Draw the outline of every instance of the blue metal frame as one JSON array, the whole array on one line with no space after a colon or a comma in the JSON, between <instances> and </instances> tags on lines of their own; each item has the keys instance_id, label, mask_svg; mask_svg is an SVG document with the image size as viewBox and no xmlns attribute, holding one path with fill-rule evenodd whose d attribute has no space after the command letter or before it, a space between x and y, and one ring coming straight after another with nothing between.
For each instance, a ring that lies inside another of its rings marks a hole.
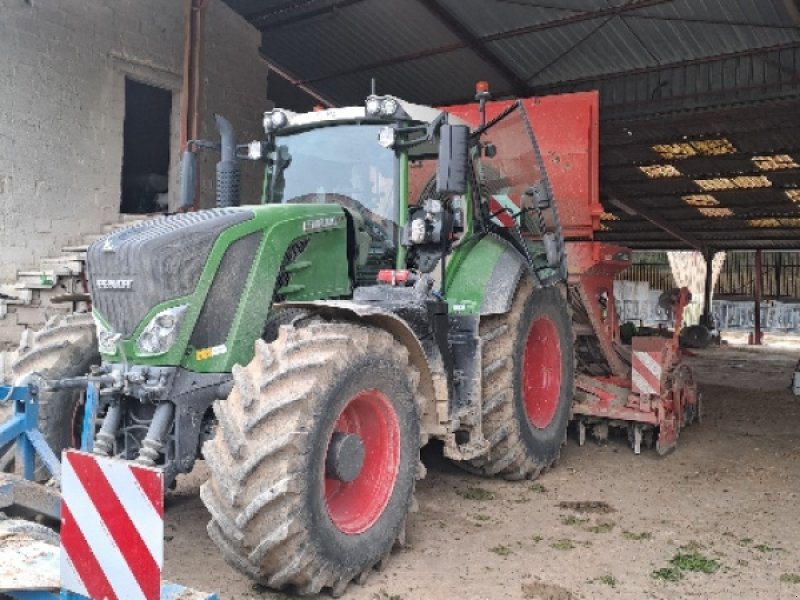
<instances>
[{"instance_id":1,"label":"blue metal frame","mask_svg":"<svg viewBox=\"0 0 800 600\"><path fill-rule=\"evenodd\" d=\"M84 413L81 437L81 450L87 452L91 452L93 448L95 429L95 423L99 401L99 384L90 381L87 386L84 408Z\"/></svg>"},{"instance_id":2,"label":"blue metal frame","mask_svg":"<svg viewBox=\"0 0 800 600\"><path fill-rule=\"evenodd\" d=\"M13 416L7 421L0 424L0 448L4 447L16 442L16 459L22 466L23 476L30 481L34 479L35 460L37 456L55 481L60 484L61 472L60 462L52 451L38 428L39 404L36 387L31 384L20 386L12 386L0 385L0 402L13 402Z\"/></svg>"},{"instance_id":3,"label":"blue metal frame","mask_svg":"<svg viewBox=\"0 0 800 600\"><path fill-rule=\"evenodd\" d=\"M14 407L13 416L5 422L0 424L0 448L16 443L17 459L23 466L24 478L33 481L36 455L53 477L60 483L61 471L60 462L48 445L38 428L39 409L38 388L32 384L19 386L0 385L0 403L12 402ZM94 426L99 400L99 385L91 381L87 385L81 441L81 450L91 451L94 435ZM57 591L25 590L7 591L2 593L15 600L92 600L81 595L64 590ZM167 582L162 582L160 600L176 600L188 593L199 594L196 590ZM218 596L214 593L194 597L204 600L218 600Z\"/></svg>"}]
</instances>

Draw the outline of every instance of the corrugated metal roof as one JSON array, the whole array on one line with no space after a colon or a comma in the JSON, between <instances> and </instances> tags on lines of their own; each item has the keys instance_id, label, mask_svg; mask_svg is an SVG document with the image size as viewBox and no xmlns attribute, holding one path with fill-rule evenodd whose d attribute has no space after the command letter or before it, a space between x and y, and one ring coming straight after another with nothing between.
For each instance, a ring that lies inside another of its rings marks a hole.
<instances>
[{"instance_id":1,"label":"corrugated metal roof","mask_svg":"<svg viewBox=\"0 0 800 600\"><path fill-rule=\"evenodd\" d=\"M605 222L601 238L625 243L638 248L676 247L668 233L643 219L642 215L653 216L717 248L800 248L800 99L760 105L614 121L601 125L601 186L605 208L614 218ZM614 205L614 197L639 210L639 214L631 215Z\"/></svg>"},{"instance_id":2,"label":"corrugated metal roof","mask_svg":"<svg viewBox=\"0 0 800 600\"><path fill-rule=\"evenodd\" d=\"M264 35L263 49L267 56L312 83L321 79L329 80L336 79L336 74L358 69L359 64L371 64L429 47L432 42L439 46L451 46L458 43L459 39L431 17L424 7L413 1L366 0L314 19L310 23L306 21L271 30ZM355 88L344 95L362 98L364 89ZM321 87L331 95L328 85Z\"/></svg>"},{"instance_id":3,"label":"corrugated metal roof","mask_svg":"<svg viewBox=\"0 0 800 600\"><path fill-rule=\"evenodd\" d=\"M390 92L410 100L434 105L470 100L475 80L488 80L495 95L531 95L590 89L601 90L601 189L606 207L618 220L606 222L603 237L642 248L670 248L686 246L641 216L622 213L608 198L619 199L720 248L800 247L800 166L761 173L752 157L781 153L800 165L800 9L794 0L224 0L263 31L264 54L294 78L337 104L359 104L368 92L371 77L377 78L378 92ZM699 153L672 161L653 146L707 141L724 138L734 150L721 154ZM770 186L745 188L719 181L701 184L697 181L760 176L767 178ZM641 167L677 168L677 177L650 178ZM293 93L284 95L289 108L308 109L316 100L304 101ZM687 204L686 195L713 195L714 202L706 206ZM277 97L286 92L286 86L272 86ZM723 186L720 190L705 190L702 185Z\"/></svg>"}]
</instances>

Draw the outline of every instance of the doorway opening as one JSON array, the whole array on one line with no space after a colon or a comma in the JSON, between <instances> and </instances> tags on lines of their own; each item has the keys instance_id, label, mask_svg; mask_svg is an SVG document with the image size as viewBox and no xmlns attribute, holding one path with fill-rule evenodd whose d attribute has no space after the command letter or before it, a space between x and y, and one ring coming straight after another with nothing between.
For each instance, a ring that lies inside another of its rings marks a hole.
<instances>
[{"instance_id":1,"label":"doorway opening","mask_svg":"<svg viewBox=\"0 0 800 600\"><path fill-rule=\"evenodd\" d=\"M120 213L138 214L167 211L168 178L170 162L170 125L172 105L172 93L167 90L125 78L125 111L123 133L123 157Z\"/></svg>"}]
</instances>

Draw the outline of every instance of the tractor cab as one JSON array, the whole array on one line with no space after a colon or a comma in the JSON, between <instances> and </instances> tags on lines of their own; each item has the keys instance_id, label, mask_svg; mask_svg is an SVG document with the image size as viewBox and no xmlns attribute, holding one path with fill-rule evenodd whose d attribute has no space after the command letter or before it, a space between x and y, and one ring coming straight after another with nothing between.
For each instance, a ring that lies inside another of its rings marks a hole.
<instances>
[{"instance_id":1,"label":"tractor cab","mask_svg":"<svg viewBox=\"0 0 800 600\"><path fill-rule=\"evenodd\" d=\"M527 112L520 102L489 106L488 122L485 102L489 91L479 90L479 121L469 124L462 117L464 106L441 110L408 102L392 96L368 95L363 107L331 108L301 114L276 108L264 114L265 141L256 143L255 157L266 162L262 204L340 204L355 231L359 253L355 286L374 284L379 271L397 269L426 274L441 266L437 281L445 280L444 264L452 258L452 248L463 241L492 232L513 244L524 255L530 255L546 284L565 278L558 220Z\"/></svg>"},{"instance_id":2,"label":"tractor cab","mask_svg":"<svg viewBox=\"0 0 800 600\"><path fill-rule=\"evenodd\" d=\"M391 96L370 95L362 107L335 108L300 114L278 109L264 113L264 127L267 137L260 147L266 166L261 202L265 204L337 204L343 208L351 225L359 235L361 252L357 280L360 285L375 283L377 272L383 269L405 268L408 246L426 241L441 242L442 233L451 241L464 231L463 196L466 191L469 127L461 120L436 109L407 102ZM458 145L453 153L453 131L458 131ZM423 209L416 224L413 217L419 208ZM436 168L446 175L441 183Z\"/></svg>"}]
</instances>

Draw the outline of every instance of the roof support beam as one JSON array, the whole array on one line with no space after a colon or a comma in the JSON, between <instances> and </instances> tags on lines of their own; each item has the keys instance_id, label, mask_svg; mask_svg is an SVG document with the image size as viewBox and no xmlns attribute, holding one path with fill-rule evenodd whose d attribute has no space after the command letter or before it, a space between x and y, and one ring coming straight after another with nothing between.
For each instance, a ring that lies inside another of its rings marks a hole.
<instances>
[{"instance_id":1,"label":"roof support beam","mask_svg":"<svg viewBox=\"0 0 800 600\"><path fill-rule=\"evenodd\" d=\"M626 4L618 6L610 6L573 15L485 36L475 36L482 44L554 28L579 22L618 15L642 8L666 3L674 0L632 0ZM306 80L302 83L312 83L359 73L441 54L452 52L467 47L466 41L458 42L410 54L342 70L315 78Z\"/></svg>"},{"instance_id":2,"label":"roof support beam","mask_svg":"<svg viewBox=\"0 0 800 600\"><path fill-rule=\"evenodd\" d=\"M744 229L740 228L734 228L725 230L701 231L703 245L708 246L712 241L715 248L722 242L729 241L768 241L789 240L794 242L793 246L800 244L800 228L779 227L775 228L755 228L749 227ZM640 241L667 239L661 231L642 231L636 232L624 231L618 232L612 229L602 232L603 239L608 240L612 239L622 242L630 241L632 243ZM680 240L687 244L686 240Z\"/></svg>"},{"instance_id":3,"label":"roof support beam","mask_svg":"<svg viewBox=\"0 0 800 600\"><path fill-rule=\"evenodd\" d=\"M639 9L667 3L674 0L631 0L624 4L603 7L595 10L582 12L562 18L521 27L490 35L480 38L485 42L495 41L546 30L589 20L619 16Z\"/></svg>"},{"instance_id":4,"label":"roof support beam","mask_svg":"<svg viewBox=\"0 0 800 600\"><path fill-rule=\"evenodd\" d=\"M262 11L245 15L245 19L262 32L297 24L319 17L334 13L339 10L360 2L365 0L342 0L334 4L300 13L293 16L288 16L280 19L281 15L291 15L293 11L301 10L306 5L311 4L312 0L308 0L292 5L281 7L266 11Z\"/></svg>"},{"instance_id":5,"label":"roof support beam","mask_svg":"<svg viewBox=\"0 0 800 600\"><path fill-rule=\"evenodd\" d=\"M757 48L749 48L728 53L699 57L673 62L605 74L598 76L575 79L539 87L538 90L543 91L553 90L582 84L606 81L616 79L623 79L633 75L648 74L677 68L721 61L749 56L756 56L766 54L771 52L792 49L800 47L800 42L794 41L786 43Z\"/></svg>"},{"instance_id":6,"label":"roof support beam","mask_svg":"<svg viewBox=\"0 0 800 600\"><path fill-rule=\"evenodd\" d=\"M305 93L328 107L336 107L338 104L331 99L316 90L315 88L304 83L295 77L290 73L266 57L262 51L259 56L266 64L270 71L271 71Z\"/></svg>"},{"instance_id":7,"label":"roof support beam","mask_svg":"<svg viewBox=\"0 0 800 600\"><path fill-rule=\"evenodd\" d=\"M681 241L698 250L703 251L706 245L690 234L680 231L670 222L646 210L639 208L634 208L622 201L610 196L609 201L616 206L629 214L640 216L671 236Z\"/></svg>"},{"instance_id":8,"label":"roof support beam","mask_svg":"<svg viewBox=\"0 0 800 600\"><path fill-rule=\"evenodd\" d=\"M530 86L486 45L479 37L475 35L447 8L438 0L416 0L430 12L460 40L506 79L511 84L515 94L519 96L525 96L530 94Z\"/></svg>"}]
</instances>

